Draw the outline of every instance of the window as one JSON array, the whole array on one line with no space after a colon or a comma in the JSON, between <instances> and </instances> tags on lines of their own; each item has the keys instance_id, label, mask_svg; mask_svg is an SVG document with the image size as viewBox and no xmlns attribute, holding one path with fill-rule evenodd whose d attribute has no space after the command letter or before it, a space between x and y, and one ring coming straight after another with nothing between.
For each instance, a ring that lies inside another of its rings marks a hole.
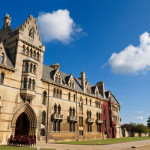
<instances>
[{"instance_id":1,"label":"window","mask_svg":"<svg viewBox=\"0 0 150 150\"><path fill-rule=\"evenodd\" d=\"M101 124L97 124L97 132L101 132Z\"/></svg>"},{"instance_id":2,"label":"window","mask_svg":"<svg viewBox=\"0 0 150 150\"><path fill-rule=\"evenodd\" d=\"M40 132L41 136L45 136L45 129L41 129L41 134Z\"/></svg>"},{"instance_id":3,"label":"window","mask_svg":"<svg viewBox=\"0 0 150 150\"><path fill-rule=\"evenodd\" d=\"M27 78L24 78L23 84L23 88L26 89L27 89Z\"/></svg>"},{"instance_id":4,"label":"window","mask_svg":"<svg viewBox=\"0 0 150 150\"><path fill-rule=\"evenodd\" d=\"M88 101L86 97L86 106Z\"/></svg>"},{"instance_id":5,"label":"window","mask_svg":"<svg viewBox=\"0 0 150 150\"><path fill-rule=\"evenodd\" d=\"M55 103L54 108L54 114L58 113L57 112L57 105Z\"/></svg>"},{"instance_id":6,"label":"window","mask_svg":"<svg viewBox=\"0 0 150 150\"><path fill-rule=\"evenodd\" d=\"M76 102L76 95L74 93L74 102Z\"/></svg>"},{"instance_id":7,"label":"window","mask_svg":"<svg viewBox=\"0 0 150 150\"><path fill-rule=\"evenodd\" d=\"M31 89L31 79L29 79L28 85L28 89Z\"/></svg>"},{"instance_id":8,"label":"window","mask_svg":"<svg viewBox=\"0 0 150 150\"><path fill-rule=\"evenodd\" d=\"M57 132L56 131L56 121L54 121L53 124L53 131Z\"/></svg>"},{"instance_id":9,"label":"window","mask_svg":"<svg viewBox=\"0 0 150 150\"><path fill-rule=\"evenodd\" d=\"M58 109L58 114L61 114L61 106L59 104Z\"/></svg>"},{"instance_id":10,"label":"window","mask_svg":"<svg viewBox=\"0 0 150 150\"><path fill-rule=\"evenodd\" d=\"M26 53L25 52L25 46L23 44L22 50L22 54Z\"/></svg>"},{"instance_id":11,"label":"window","mask_svg":"<svg viewBox=\"0 0 150 150\"><path fill-rule=\"evenodd\" d=\"M25 63L25 71L27 74L28 70L28 63Z\"/></svg>"},{"instance_id":12,"label":"window","mask_svg":"<svg viewBox=\"0 0 150 150\"><path fill-rule=\"evenodd\" d=\"M32 86L32 90L35 90L35 80L33 78Z\"/></svg>"},{"instance_id":13,"label":"window","mask_svg":"<svg viewBox=\"0 0 150 150\"><path fill-rule=\"evenodd\" d=\"M28 55L29 51L27 47L25 50L25 55Z\"/></svg>"},{"instance_id":14,"label":"window","mask_svg":"<svg viewBox=\"0 0 150 150\"><path fill-rule=\"evenodd\" d=\"M93 124L89 123L87 125L87 132L92 132L92 125Z\"/></svg>"},{"instance_id":15,"label":"window","mask_svg":"<svg viewBox=\"0 0 150 150\"><path fill-rule=\"evenodd\" d=\"M34 65L33 69L33 73L36 74L36 65Z\"/></svg>"},{"instance_id":16,"label":"window","mask_svg":"<svg viewBox=\"0 0 150 150\"><path fill-rule=\"evenodd\" d=\"M33 66L34 65L30 64L30 73L32 73Z\"/></svg>"},{"instance_id":17,"label":"window","mask_svg":"<svg viewBox=\"0 0 150 150\"><path fill-rule=\"evenodd\" d=\"M37 60L39 60L39 53L37 53Z\"/></svg>"},{"instance_id":18,"label":"window","mask_svg":"<svg viewBox=\"0 0 150 150\"><path fill-rule=\"evenodd\" d=\"M92 104L92 102L90 98L90 107Z\"/></svg>"},{"instance_id":19,"label":"window","mask_svg":"<svg viewBox=\"0 0 150 150\"><path fill-rule=\"evenodd\" d=\"M69 111L69 115L72 116L72 108L70 107Z\"/></svg>"},{"instance_id":20,"label":"window","mask_svg":"<svg viewBox=\"0 0 150 150\"><path fill-rule=\"evenodd\" d=\"M98 97L98 91L96 91L96 97Z\"/></svg>"},{"instance_id":21,"label":"window","mask_svg":"<svg viewBox=\"0 0 150 150\"><path fill-rule=\"evenodd\" d=\"M42 104L45 105L46 105L46 102L47 94L45 90L42 97Z\"/></svg>"},{"instance_id":22,"label":"window","mask_svg":"<svg viewBox=\"0 0 150 150\"><path fill-rule=\"evenodd\" d=\"M60 97L62 100L62 90L60 90Z\"/></svg>"},{"instance_id":23,"label":"window","mask_svg":"<svg viewBox=\"0 0 150 150\"><path fill-rule=\"evenodd\" d=\"M42 115L41 124L44 125L45 125L46 119L46 112L44 111L43 110Z\"/></svg>"},{"instance_id":24,"label":"window","mask_svg":"<svg viewBox=\"0 0 150 150\"><path fill-rule=\"evenodd\" d=\"M30 29L29 33L29 37L34 38L34 29L32 29L34 28Z\"/></svg>"},{"instance_id":25,"label":"window","mask_svg":"<svg viewBox=\"0 0 150 150\"><path fill-rule=\"evenodd\" d=\"M71 99L71 95L72 94L68 93L68 98L69 102Z\"/></svg>"},{"instance_id":26,"label":"window","mask_svg":"<svg viewBox=\"0 0 150 150\"><path fill-rule=\"evenodd\" d=\"M0 85L2 85L4 81L4 73L1 73L0 76Z\"/></svg>"},{"instance_id":27,"label":"window","mask_svg":"<svg viewBox=\"0 0 150 150\"><path fill-rule=\"evenodd\" d=\"M57 131L60 132L60 122L57 122Z\"/></svg>"},{"instance_id":28,"label":"window","mask_svg":"<svg viewBox=\"0 0 150 150\"><path fill-rule=\"evenodd\" d=\"M53 121L53 131L56 132L56 131L60 132L60 122Z\"/></svg>"},{"instance_id":29,"label":"window","mask_svg":"<svg viewBox=\"0 0 150 150\"><path fill-rule=\"evenodd\" d=\"M73 108L73 116L75 116L75 108Z\"/></svg>"},{"instance_id":30,"label":"window","mask_svg":"<svg viewBox=\"0 0 150 150\"><path fill-rule=\"evenodd\" d=\"M75 132L75 123L74 122L70 122L69 125L69 131L71 132Z\"/></svg>"},{"instance_id":31,"label":"window","mask_svg":"<svg viewBox=\"0 0 150 150\"><path fill-rule=\"evenodd\" d=\"M53 93L53 97L56 97L56 89L54 87Z\"/></svg>"}]
</instances>

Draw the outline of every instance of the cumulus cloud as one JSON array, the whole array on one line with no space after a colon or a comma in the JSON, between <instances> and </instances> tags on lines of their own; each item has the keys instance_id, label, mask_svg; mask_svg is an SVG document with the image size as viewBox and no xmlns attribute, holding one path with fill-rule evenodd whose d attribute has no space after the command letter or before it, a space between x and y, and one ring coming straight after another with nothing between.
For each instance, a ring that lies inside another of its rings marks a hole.
<instances>
[{"instance_id":1,"label":"cumulus cloud","mask_svg":"<svg viewBox=\"0 0 150 150\"><path fill-rule=\"evenodd\" d=\"M77 25L74 21L70 16L70 12L66 9L64 10L58 9L60 10L54 11L51 13L40 13L37 19L39 26L40 35L41 35L43 41L48 42L55 40L59 41L63 43L68 43L72 40L74 36L81 34L81 35L84 34L81 27Z\"/></svg>"},{"instance_id":2,"label":"cumulus cloud","mask_svg":"<svg viewBox=\"0 0 150 150\"><path fill-rule=\"evenodd\" d=\"M138 116L137 119L139 120L143 120L145 118L142 116Z\"/></svg>"},{"instance_id":3,"label":"cumulus cloud","mask_svg":"<svg viewBox=\"0 0 150 150\"><path fill-rule=\"evenodd\" d=\"M118 53L113 53L110 58L108 62L110 65L113 72L119 74L137 74L139 73L148 71L150 68L150 37L149 33L145 32L140 37L140 44L137 46L130 45L125 48L125 49Z\"/></svg>"}]
</instances>

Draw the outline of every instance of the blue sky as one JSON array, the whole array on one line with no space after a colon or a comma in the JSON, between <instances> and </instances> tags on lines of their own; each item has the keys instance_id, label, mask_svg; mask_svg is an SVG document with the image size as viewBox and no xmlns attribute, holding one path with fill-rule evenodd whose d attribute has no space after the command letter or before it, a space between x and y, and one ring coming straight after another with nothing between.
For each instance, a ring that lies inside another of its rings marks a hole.
<instances>
[{"instance_id":1,"label":"blue sky","mask_svg":"<svg viewBox=\"0 0 150 150\"><path fill-rule=\"evenodd\" d=\"M104 81L106 90L111 90L121 104L121 110L120 114L122 119L122 123L134 122L137 123L146 123L150 111L149 107L150 103L149 97L150 85L150 74L149 69L150 63L148 57L150 57L149 53L150 49L149 47L150 41L149 37L150 27L150 0L81 0L28 0L24 1L10 0L1 1L0 10L0 18L1 22L0 26L2 29L3 19L6 13L9 13L12 19L11 27L14 28L18 26L24 22L30 13L31 14L38 19L41 15L52 14L54 17L54 11L57 12L60 10L69 12L68 16L70 20L72 19L72 24L71 28L73 32L69 37L69 41L65 42L55 36L55 40L44 40L43 43L46 47L44 62L47 66L59 62L62 69L60 70L69 74L72 73L75 77L79 77L82 70L85 71L89 82L94 85L99 81ZM111 56L115 53L117 54L110 61ZM131 43L133 46L128 47ZM76 29L81 29L80 31ZM123 51L123 53L119 52Z\"/></svg>"}]
</instances>

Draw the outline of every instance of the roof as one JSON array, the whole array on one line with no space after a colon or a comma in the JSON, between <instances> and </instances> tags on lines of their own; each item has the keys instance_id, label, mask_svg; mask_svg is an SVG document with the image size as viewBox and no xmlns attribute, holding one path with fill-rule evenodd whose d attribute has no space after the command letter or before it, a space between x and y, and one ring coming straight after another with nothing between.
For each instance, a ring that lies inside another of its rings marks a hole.
<instances>
[{"instance_id":1,"label":"roof","mask_svg":"<svg viewBox=\"0 0 150 150\"><path fill-rule=\"evenodd\" d=\"M56 70L49 66L43 64L43 72L42 79L49 81L54 82L53 79L53 75L55 74ZM74 76L75 86L75 90L79 91L80 92L84 92L81 85L81 80L79 78L75 78ZM60 71L61 75L63 79L66 83L62 85L65 85L63 86L69 87L68 83L67 85L68 81L69 77L71 76L65 73ZM91 96L95 96L94 91L96 87L96 86L89 84L89 85L91 89L91 94L90 94ZM101 98L103 98L101 94L99 93L98 97Z\"/></svg>"}]
</instances>

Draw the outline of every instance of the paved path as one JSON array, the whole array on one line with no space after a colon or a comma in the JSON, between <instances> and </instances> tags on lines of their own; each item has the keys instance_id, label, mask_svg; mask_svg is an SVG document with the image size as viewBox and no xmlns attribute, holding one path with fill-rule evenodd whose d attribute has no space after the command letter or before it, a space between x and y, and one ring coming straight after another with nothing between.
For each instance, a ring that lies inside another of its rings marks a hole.
<instances>
[{"instance_id":1,"label":"paved path","mask_svg":"<svg viewBox=\"0 0 150 150\"><path fill-rule=\"evenodd\" d=\"M135 149L131 148L133 146L139 146L144 145L148 145L148 144L150 145L150 140L144 140L142 141L136 141L132 142L120 143L116 144L104 145L77 145L61 144L55 144L39 143L38 142L37 147L44 148L50 148L58 150L144 150L150 150L150 146L149 147L149 149L148 147L148 146L146 147L147 149L145 149L145 148L144 146L143 149L141 149L142 147L139 147Z\"/></svg>"}]
</instances>

